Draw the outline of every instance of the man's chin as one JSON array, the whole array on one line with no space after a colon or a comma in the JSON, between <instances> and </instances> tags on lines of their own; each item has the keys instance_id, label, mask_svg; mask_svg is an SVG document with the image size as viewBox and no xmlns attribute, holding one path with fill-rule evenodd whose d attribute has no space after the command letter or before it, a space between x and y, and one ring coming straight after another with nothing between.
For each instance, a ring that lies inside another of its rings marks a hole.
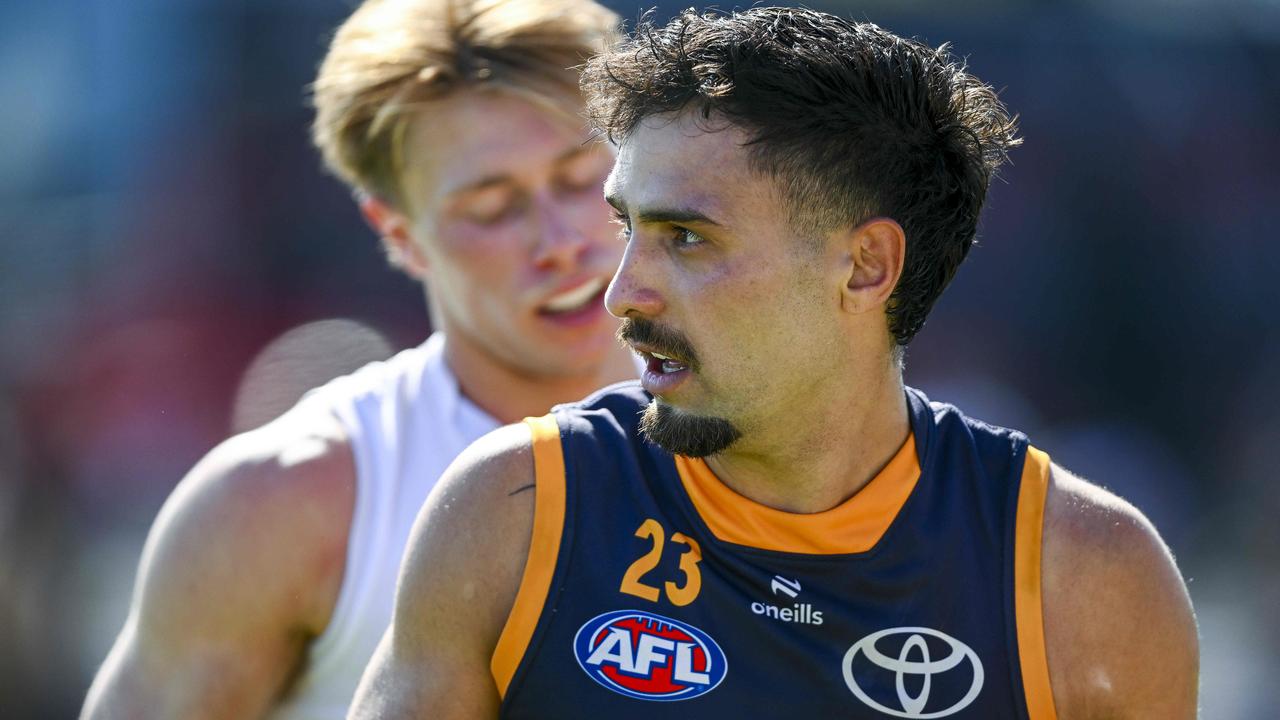
<instances>
[{"instance_id":1,"label":"man's chin","mask_svg":"<svg viewBox=\"0 0 1280 720\"><path fill-rule=\"evenodd\" d=\"M677 409L655 398L643 412L639 427L641 433L650 442L672 454L696 458L704 458L726 450L740 438L741 433L730 421L718 417L698 415Z\"/></svg>"}]
</instances>

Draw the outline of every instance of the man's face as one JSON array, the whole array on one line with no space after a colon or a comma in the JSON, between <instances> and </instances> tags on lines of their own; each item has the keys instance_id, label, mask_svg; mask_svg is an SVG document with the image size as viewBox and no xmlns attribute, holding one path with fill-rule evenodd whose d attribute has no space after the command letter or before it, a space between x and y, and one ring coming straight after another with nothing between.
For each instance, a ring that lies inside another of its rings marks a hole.
<instances>
[{"instance_id":1,"label":"man's face","mask_svg":"<svg viewBox=\"0 0 1280 720\"><path fill-rule=\"evenodd\" d=\"M625 254L606 296L608 311L625 320L621 335L649 361L641 382L658 400L645 417L650 437L675 453L706 456L763 427L773 427L823 392L822 381L835 376L838 359L840 286L827 246L799 236L772 181L749 169L746 133L719 120L713 132L706 132L687 114L649 117L622 143L605 191L629 237ZM664 443L661 423L673 430Z\"/></svg>"},{"instance_id":2,"label":"man's face","mask_svg":"<svg viewBox=\"0 0 1280 720\"><path fill-rule=\"evenodd\" d=\"M622 252L610 223L610 210L601 198L601 186L613 161L612 152L601 143L589 142L574 99L567 98L564 115L512 95L495 92L470 92L446 99L409 125L407 136L408 159L402 183L412 221L411 236L423 256L430 295L451 342L526 376L563 376L594 372L612 348L616 323L603 308L602 296Z\"/></svg>"}]
</instances>

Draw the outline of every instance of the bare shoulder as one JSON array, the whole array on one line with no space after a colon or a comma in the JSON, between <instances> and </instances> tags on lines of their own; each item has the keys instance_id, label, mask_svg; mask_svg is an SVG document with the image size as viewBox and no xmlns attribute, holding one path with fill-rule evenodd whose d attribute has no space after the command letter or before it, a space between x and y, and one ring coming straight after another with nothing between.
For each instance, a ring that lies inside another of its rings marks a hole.
<instances>
[{"instance_id":1,"label":"bare shoulder","mask_svg":"<svg viewBox=\"0 0 1280 720\"><path fill-rule=\"evenodd\" d=\"M206 455L175 488L152 527L144 549L129 618L89 692L86 717L213 716L252 716L263 709L286 683L308 639L326 626L340 587L355 493L355 467L341 424L327 412L302 406L261 428L230 438ZM211 703L214 696L237 698L232 704Z\"/></svg>"},{"instance_id":2,"label":"bare shoulder","mask_svg":"<svg viewBox=\"0 0 1280 720\"><path fill-rule=\"evenodd\" d=\"M472 618L482 622L485 641L495 641L515 596L529 547L533 523L535 488L534 461L528 427L519 424L505 427L482 438L456 458L429 497L418 518L404 559L395 620L399 628L407 632L419 626L450 622L420 604L458 605L473 608ZM483 618L473 612L485 610Z\"/></svg>"},{"instance_id":3,"label":"bare shoulder","mask_svg":"<svg viewBox=\"0 0 1280 720\"><path fill-rule=\"evenodd\" d=\"M184 598L165 598L190 603L202 592L207 597L224 597L242 587L263 603L273 586L292 598L287 609L301 630L322 630L332 605L321 595L340 581L354 504L356 476L353 455L341 425L332 415L302 406L264 426L229 439L210 452L180 483L157 519L145 553L140 584L156 579L154 573L182 573L195 569L202 581L185 585Z\"/></svg>"},{"instance_id":4,"label":"bare shoulder","mask_svg":"<svg viewBox=\"0 0 1280 720\"><path fill-rule=\"evenodd\" d=\"M1046 646L1055 703L1061 720L1086 720L1090 718L1195 718L1198 681L1198 642L1194 616L1186 588L1171 553L1152 524L1134 507L1110 492L1077 477L1056 464L1052 466L1044 519L1043 593Z\"/></svg>"},{"instance_id":5,"label":"bare shoulder","mask_svg":"<svg viewBox=\"0 0 1280 720\"><path fill-rule=\"evenodd\" d=\"M363 678L352 709L351 718L476 718L497 716L499 700L489 664L514 604L531 544L535 506L535 465L530 428L521 424L502 428L479 440L459 456L441 478L418 515L401 570L392 625Z\"/></svg>"}]
</instances>

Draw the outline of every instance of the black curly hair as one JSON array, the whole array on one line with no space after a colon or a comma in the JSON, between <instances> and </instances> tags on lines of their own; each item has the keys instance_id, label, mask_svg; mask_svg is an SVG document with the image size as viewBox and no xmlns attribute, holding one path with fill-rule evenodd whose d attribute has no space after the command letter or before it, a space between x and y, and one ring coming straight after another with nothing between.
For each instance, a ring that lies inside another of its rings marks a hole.
<instances>
[{"instance_id":1,"label":"black curly hair","mask_svg":"<svg viewBox=\"0 0 1280 720\"><path fill-rule=\"evenodd\" d=\"M723 118L749 131L752 169L777 181L793 221L813 235L856 225L872 217L891 217L903 227L907 240L904 272L888 304L889 328L898 346L905 346L922 327L930 310L973 245L979 214L990 180L1010 149L1020 143L1015 122L991 88L966 71L945 45L937 48L895 35L871 23L856 23L813 10L769 7L726 14L686 11L661 28L643 20L631 38L588 62L581 80L591 118L614 142L625 139L646 116L693 109L705 119Z\"/></svg>"}]
</instances>

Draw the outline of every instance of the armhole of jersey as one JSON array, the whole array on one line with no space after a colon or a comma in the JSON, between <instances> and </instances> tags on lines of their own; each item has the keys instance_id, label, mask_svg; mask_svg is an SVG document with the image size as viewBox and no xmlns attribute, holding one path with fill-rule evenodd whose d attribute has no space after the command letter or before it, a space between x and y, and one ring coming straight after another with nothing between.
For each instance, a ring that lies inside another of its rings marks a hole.
<instances>
[{"instance_id":1,"label":"armhole of jersey","mask_svg":"<svg viewBox=\"0 0 1280 720\"><path fill-rule=\"evenodd\" d=\"M1041 563L1044 513L1049 481L1050 459L1046 453L1028 446L1021 478L1016 514L1015 555L1015 604L1017 643L1024 694L1029 720L1057 720L1050 682L1045 643L1042 603L1042 572Z\"/></svg>"},{"instance_id":2,"label":"armhole of jersey","mask_svg":"<svg viewBox=\"0 0 1280 720\"><path fill-rule=\"evenodd\" d=\"M565 515L566 491L565 466L558 425L553 414L529 419L524 421L531 431L535 470L535 511L530 549L516 598L491 659L491 671L501 698L505 698L508 687L525 654L541 615L551 584L560 547Z\"/></svg>"}]
</instances>

